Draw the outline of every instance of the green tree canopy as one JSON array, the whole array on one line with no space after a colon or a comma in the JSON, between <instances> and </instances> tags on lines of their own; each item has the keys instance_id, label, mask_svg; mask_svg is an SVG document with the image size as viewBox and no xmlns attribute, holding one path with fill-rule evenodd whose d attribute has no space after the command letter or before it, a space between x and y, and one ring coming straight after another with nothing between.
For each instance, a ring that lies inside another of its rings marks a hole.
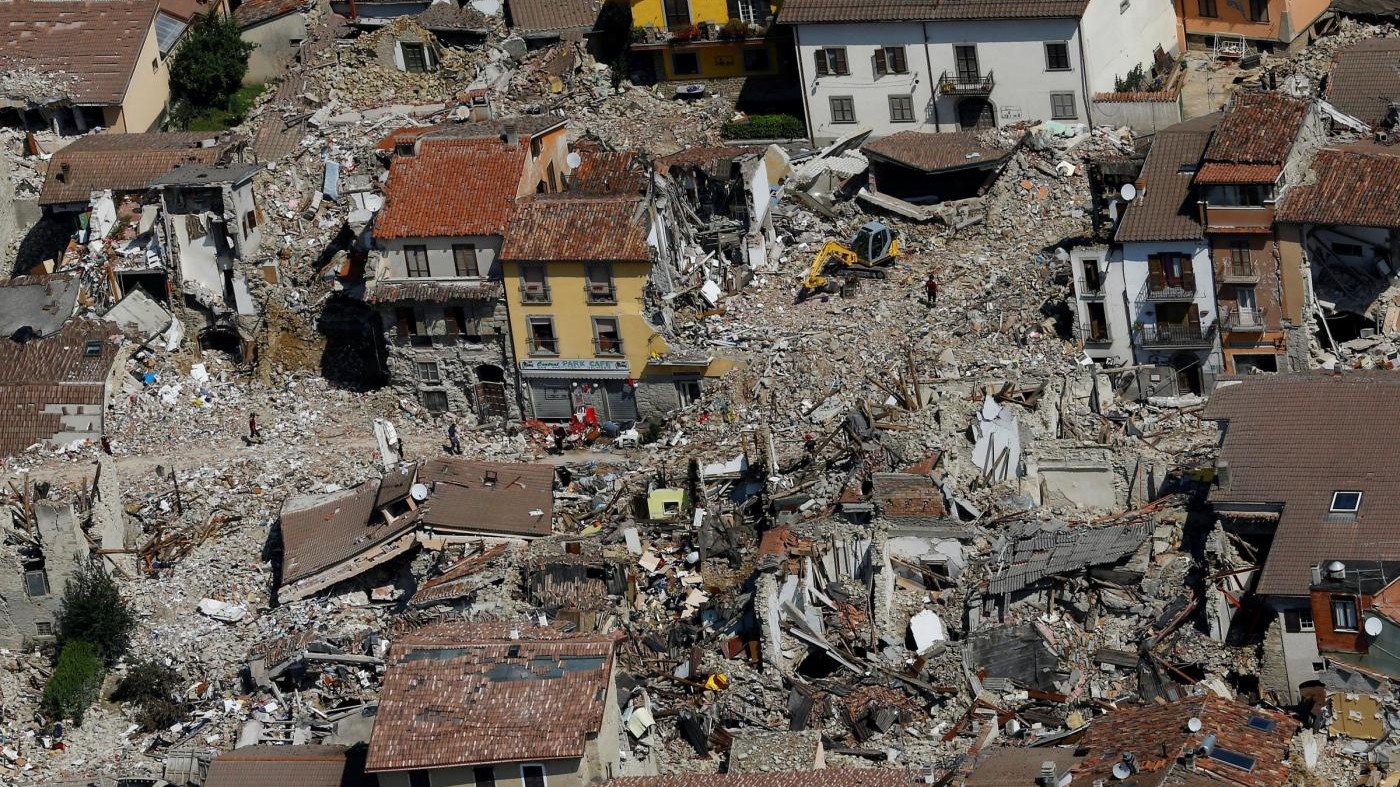
<instances>
[{"instance_id":1,"label":"green tree canopy","mask_svg":"<svg viewBox=\"0 0 1400 787\"><path fill-rule=\"evenodd\" d=\"M115 663L127 651L136 620L130 605L121 595L114 580L95 563L87 563L67 581L59 617L59 634L61 641L79 640L96 645L107 665Z\"/></svg>"},{"instance_id":2,"label":"green tree canopy","mask_svg":"<svg viewBox=\"0 0 1400 787\"><path fill-rule=\"evenodd\" d=\"M207 13L197 18L183 37L174 54L170 70L170 84L174 99L196 108L225 107L233 93L237 91L248 68L248 57L256 45L241 40L239 28L232 18L218 13Z\"/></svg>"}]
</instances>

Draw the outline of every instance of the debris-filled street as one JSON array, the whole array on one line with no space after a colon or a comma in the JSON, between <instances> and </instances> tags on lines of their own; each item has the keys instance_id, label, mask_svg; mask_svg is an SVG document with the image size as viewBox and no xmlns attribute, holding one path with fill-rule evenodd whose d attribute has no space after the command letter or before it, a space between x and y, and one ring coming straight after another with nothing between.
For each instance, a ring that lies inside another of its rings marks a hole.
<instances>
[{"instance_id":1,"label":"debris-filled street","mask_svg":"<svg viewBox=\"0 0 1400 787\"><path fill-rule=\"evenodd\" d=\"M1390 785L1400 723L1400 554L1390 441L1400 330L1399 30L1390 19L1282 4L1031 2L991 12L967 0L727 2L171 2L167 0L12 0L0 15L13 40L0 42L0 492L9 511L0 548L0 785L480 785L658 787L957 785Z\"/></svg>"}]
</instances>

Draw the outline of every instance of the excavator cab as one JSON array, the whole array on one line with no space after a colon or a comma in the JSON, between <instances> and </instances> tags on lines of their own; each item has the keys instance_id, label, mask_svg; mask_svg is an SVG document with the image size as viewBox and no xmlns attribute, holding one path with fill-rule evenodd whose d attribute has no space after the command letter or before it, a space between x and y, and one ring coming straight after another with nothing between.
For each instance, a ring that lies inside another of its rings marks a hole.
<instances>
[{"instance_id":1,"label":"excavator cab","mask_svg":"<svg viewBox=\"0 0 1400 787\"><path fill-rule=\"evenodd\" d=\"M856 232L847 244L831 239L827 240L815 258L797 293L797 303L819 292L834 292L838 287L835 276L861 276L884 278L885 271L879 267L888 264L899 256L898 237L892 229L878 222L868 222Z\"/></svg>"},{"instance_id":2,"label":"excavator cab","mask_svg":"<svg viewBox=\"0 0 1400 787\"><path fill-rule=\"evenodd\" d=\"M879 222L868 222L859 229L852 238L849 246L861 262L870 265L878 264L892 257L895 238L893 230Z\"/></svg>"}]
</instances>

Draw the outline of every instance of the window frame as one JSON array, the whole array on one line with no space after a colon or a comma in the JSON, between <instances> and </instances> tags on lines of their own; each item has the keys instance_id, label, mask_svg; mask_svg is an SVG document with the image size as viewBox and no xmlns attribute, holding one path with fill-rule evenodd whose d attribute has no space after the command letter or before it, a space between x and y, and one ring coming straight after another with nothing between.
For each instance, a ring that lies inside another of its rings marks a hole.
<instances>
[{"instance_id":1,"label":"window frame","mask_svg":"<svg viewBox=\"0 0 1400 787\"><path fill-rule=\"evenodd\" d=\"M437 361L421 361L415 360L415 376L418 382L423 384L438 385L442 383L441 370Z\"/></svg>"},{"instance_id":2,"label":"window frame","mask_svg":"<svg viewBox=\"0 0 1400 787\"><path fill-rule=\"evenodd\" d=\"M23 574L26 595L32 599L43 598L52 595L52 589L49 582L46 570L42 568L25 570ZM37 594L31 592L31 584L30 580L34 575L42 580L42 592Z\"/></svg>"},{"instance_id":3,"label":"window frame","mask_svg":"<svg viewBox=\"0 0 1400 787\"><path fill-rule=\"evenodd\" d=\"M663 0L662 5L663 18L668 28L683 27L688 27L692 24L693 13L688 0ZM684 7L684 20L680 21L680 11L676 8L677 4Z\"/></svg>"},{"instance_id":4,"label":"window frame","mask_svg":"<svg viewBox=\"0 0 1400 787\"><path fill-rule=\"evenodd\" d=\"M616 316L597 316L591 318L591 322L595 354L599 356L612 357L625 356L625 344L621 328L622 324L620 318ZM617 342L615 348L604 352L602 345L602 334L600 330L600 323L611 323L613 341Z\"/></svg>"},{"instance_id":5,"label":"window frame","mask_svg":"<svg viewBox=\"0 0 1400 787\"><path fill-rule=\"evenodd\" d=\"M892 94L887 97L891 123L917 123L917 117L915 112L912 94ZM907 107L907 117L902 117L903 111L897 111L897 102L903 104L900 109Z\"/></svg>"},{"instance_id":6,"label":"window frame","mask_svg":"<svg viewBox=\"0 0 1400 787\"><path fill-rule=\"evenodd\" d=\"M494 766L477 766L473 767L473 779L474 787L495 787L496 783L495 772ZM483 780L482 775L483 771L489 773L488 777Z\"/></svg>"},{"instance_id":7,"label":"window frame","mask_svg":"<svg viewBox=\"0 0 1400 787\"><path fill-rule=\"evenodd\" d=\"M876 49L873 56L874 66L874 73L877 78L881 76L908 74L907 49L903 44L894 46L881 46Z\"/></svg>"},{"instance_id":8,"label":"window frame","mask_svg":"<svg viewBox=\"0 0 1400 787\"><path fill-rule=\"evenodd\" d=\"M617 300L616 288L613 267L611 263L605 262L592 262L584 264L585 297L589 304L615 304ZM595 280L594 272L602 271L602 281ZM605 291L596 288L600 284L605 286Z\"/></svg>"},{"instance_id":9,"label":"window frame","mask_svg":"<svg viewBox=\"0 0 1400 787\"><path fill-rule=\"evenodd\" d=\"M742 50L741 59L741 65L744 73L760 73L772 70L772 56L766 45L761 47L747 47ZM760 67L751 67L749 60L751 55L758 55L761 54L763 59L763 65Z\"/></svg>"},{"instance_id":10,"label":"window frame","mask_svg":"<svg viewBox=\"0 0 1400 787\"><path fill-rule=\"evenodd\" d=\"M846 76L850 74L847 46L826 46L817 48L813 51L815 72L816 76Z\"/></svg>"},{"instance_id":11,"label":"window frame","mask_svg":"<svg viewBox=\"0 0 1400 787\"><path fill-rule=\"evenodd\" d=\"M427 769L418 769L408 771L409 787L432 787L431 782L431 778Z\"/></svg>"},{"instance_id":12,"label":"window frame","mask_svg":"<svg viewBox=\"0 0 1400 787\"><path fill-rule=\"evenodd\" d=\"M458 277L469 278L480 278L479 255L479 250L475 243L453 243L452 250L455 272ZM470 255L466 269L472 272L464 272L463 255Z\"/></svg>"},{"instance_id":13,"label":"window frame","mask_svg":"<svg viewBox=\"0 0 1400 787\"><path fill-rule=\"evenodd\" d=\"M1329 605L1331 612L1333 631L1354 633L1360 631L1359 605L1355 596L1339 594L1329 594ZM1349 618L1343 622L1339 617ZM1343 615L1339 616L1339 611L1343 611Z\"/></svg>"},{"instance_id":14,"label":"window frame","mask_svg":"<svg viewBox=\"0 0 1400 787\"><path fill-rule=\"evenodd\" d=\"M1217 0L1197 0L1197 8L1198 16L1211 19L1218 18L1218 9Z\"/></svg>"},{"instance_id":15,"label":"window frame","mask_svg":"<svg viewBox=\"0 0 1400 787\"><path fill-rule=\"evenodd\" d=\"M551 297L548 267L542 263L521 263L519 269L521 300L523 304L551 304ZM526 272L539 270L539 281L531 281ZM539 291L533 291L528 288L535 285L539 285ZM531 292L536 294L532 297L526 297Z\"/></svg>"},{"instance_id":16,"label":"window frame","mask_svg":"<svg viewBox=\"0 0 1400 787\"><path fill-rule=\"evenodd\" d=\"M427 45L422 42L399 41L400 54L404 64L404 73L429 73L432 69ZM421 70L416 70L410 67L409 54L410 49L416 51L421 59Z\"/></svg>"},{"instance_id":17,"label":"window frame","mask_svg":"<svg viewBox=\"0 0 1400 787\"><path fill-rule=\"evenodd\" d=\"M1298 615L1299 631L1303 633L1310 633L1315 632L1316 625L1311 606L1298 609Z\"/></svg>"},{"instance_id":18,"label":"window frame","mask_svg":"<svg viewBox=\"0 0 1400 787\"><path fill-rule=\"evenodd\" d=\"M427 245L418 245L407 245L403 246L405 258L405 270L407 278L431 278L431 267L429 259ZM421 261L421 267L414 264Z\"/></svg>"},{"instance_id":19,"label":"window frame","mask_svg":"<svg viewBox=\"0 0 1400 787\"><path fill-rule=\"evenodd\" d=\"M1268 0L1249 0L1248 8L1246 14L1248 19L1251 23L1264 24L1270 22Z\"/></svg>"},{"instance_id":20,"label":"window frame","mask_svg":"<svg viewBox=\"0 0 1400 787\"><path fill-rule=\"evenodd\" d=\"M851 125L858 123L855 109L854 96L850 95L829 96L829 108L832 124ZM838 110L837 102L844 102L848 105L846 109Z\"/></svg>"},{"instance_id":21,"label":"window frame","mask_svg":"<svg viewBox=\"0 0 1400 787\"><path fill-rule=\"evenodd\" d=\"M1354 514L1358 513L1363 500L1364 494L1362 491L1354 490L1338 490L1333 493L1331 502L1329 506L1329 513L1336 514ZM1339 498L1347 499L1354 494L1355 500L1351 506L1339 505Z\"/></svg>"},{"instance_id":22,"label":"window frame","mask_svg":"<svg viewBox=\"0 0 1400 787\"><path fill-rule=\"evenodd\" d=\"M1048 72L1068 72L1073 70L1072 60L1070 54L1069 42L1065 41L1049 41L1044 43L1044 47L1046 62L1046 66L1045 70ZM1051 53L1051 47L1062 48L1063 60L1063 66L1055 65Z\"/></svg>"},{"instance_id":23,"label":"window frame","mask_svg":"<svg viewBox=\"0 0 1400 787\"><path fill-rule=\"evenodd\" d=\"M522 763L520 766L520 776L522 787L548 787L548 775L547 770L543 764L539 763ZM538 771L539 780L538 785L532 785L526 773L527 769L533 769Z\"/></svg>"},{"instance_id":24,"label":"window frame","mask_svg":"<svg viewBox=\"0 0 1400 787\"><path fill-rule=\"evenodd\" d=\"M527 337L527 354L534 356L542 356L557 357L559 353L559 335L555 328L555 323L552 315L542 315L532 314L526 316ZM542 350L538 348L534 327L540 324L548 324L553 350Z\"/></svg>"},{"instance_id":25,"label":"window frame","mask_svg":"<svg viewBox=\"0 0 1400 787\"><path fill-rule=\"evenodd\" d=\"M1078 120L1078 112L1077 101L1075 97L1075 93L1070 91L1059 91L1049 93L1051 108L1051 120L1061 121L1064 120ZM1058 106L1057 99L1061 99L1068 96L1071 110L1071 114L1064 114L1056 107Z\"/></svg>"},{"instance_id":26,"label":"window frame","mask_svg":"<svg viewBox=\"0 0 1400 787\"><path fill-rule=\"evenodd\" d=\"M690 51L676 51L670 53L671 57L671 71L674 76L694 76L701 73L701 67L698 52ZM678 60L683 57L692 59L694 62L694 70L682 70L678 64Z\"/></svg>"},{"instance_id":27,"label":"window frame","mask_svg":"<svg viewBox=\"0 0 1400 787\"><path fill-rule=\"evenodd\" d=\"M422 406L430 412L437 413L444 413L450 411L451 405L447 395L447 391L442 388L431 388L418 390L419 401ZM441 404L440 408L435 405ZM431 405L428 400L432 401Z\"/></svg>"}]
</instances>

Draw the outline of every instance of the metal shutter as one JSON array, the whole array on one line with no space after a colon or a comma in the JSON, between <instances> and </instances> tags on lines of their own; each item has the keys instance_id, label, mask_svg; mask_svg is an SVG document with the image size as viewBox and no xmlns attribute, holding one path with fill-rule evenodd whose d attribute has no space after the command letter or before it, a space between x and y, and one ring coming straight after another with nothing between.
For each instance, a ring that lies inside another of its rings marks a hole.
<instances>
[{"instance_id":1,"label":"metal shutter","mask_svg":"<svg viewBox=\"0 0 1400 787\"><path fill-rule=\"evenodd\" d=\"M615 380L604 383L608 419L616 422L633 421L637 420L637 409L635 391L623 381Z\"/></svg>"},{"instance_id":2,"label":"metal shutter","mask_svg":"<svg viewBox=\"0 0 1400 787\"><path fill-rule=\"evenodd\" d=\"M560 380L533 380L529 385L535 418L543 420L566 420L572 415L572 408L569 382Z\"/></svg>"}]
</instances>

